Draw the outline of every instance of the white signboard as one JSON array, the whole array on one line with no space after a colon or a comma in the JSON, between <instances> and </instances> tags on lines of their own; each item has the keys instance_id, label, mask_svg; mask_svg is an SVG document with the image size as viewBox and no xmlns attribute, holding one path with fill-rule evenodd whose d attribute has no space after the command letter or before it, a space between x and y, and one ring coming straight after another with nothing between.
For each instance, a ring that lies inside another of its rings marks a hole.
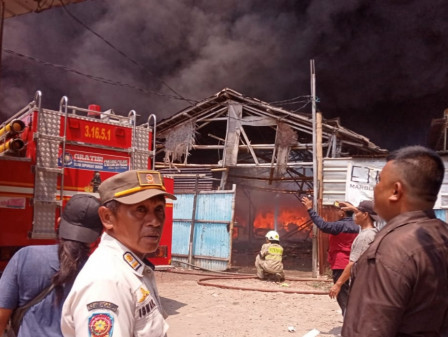
<instances>
[{"instance_id":1,"label":"white signboard","mask_svg":"<svg viewBox=\"0 0 448 337\"><path fill-rule=\"evenodd\" d=\"M346 186L346 200L350 202L354 205L358 205L360 201L365 200L373 200L373 189L376 184L378 180L379 174L382 168L367 166L362 164L350 163L348 167L347 173Z\"/></svg>"}]
</instances>

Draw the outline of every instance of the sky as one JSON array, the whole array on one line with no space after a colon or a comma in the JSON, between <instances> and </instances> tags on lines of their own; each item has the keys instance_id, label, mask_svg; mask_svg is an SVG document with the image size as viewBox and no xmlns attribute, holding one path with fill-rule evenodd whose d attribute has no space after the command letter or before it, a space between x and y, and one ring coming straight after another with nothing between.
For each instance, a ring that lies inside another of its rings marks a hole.
<instances>
[{"instance_id":1,"label":"sky","mask_svg":"<svg viewBox=\"0 0 448 337\"><path fill-rule=\"evenodd\" d=\"M2 61L0 76L0 115L1 121L14 114L32 100L37 89L43 92L43 107L57 109L62 96L68 96L69 105L86 107L90 104L99 104L103 110L112 109L118 114L127 114L132 109L137 110L143 124L149 114L154 113L159 121L172 115L193 103L209 97L225 88L231 88L247 96L270 102L287 101L282 106L290 110L311 113L310 94L310 59L315 61L317 107L326 119L339 117L342 125L365 136L380 147L391 150L407 145L426 145L431 119L442 118L448 103L448 2L444 0L345 0L339 1L317 0L132 0L88 0L82 3L6 19L4 25Z\"/></svg>"}]
</instances>

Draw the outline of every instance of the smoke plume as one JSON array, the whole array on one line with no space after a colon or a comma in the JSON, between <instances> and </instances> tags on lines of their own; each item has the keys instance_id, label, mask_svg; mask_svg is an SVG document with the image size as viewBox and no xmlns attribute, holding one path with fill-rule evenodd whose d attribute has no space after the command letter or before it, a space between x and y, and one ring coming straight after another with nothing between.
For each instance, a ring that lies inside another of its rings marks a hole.
<instances>
[{"instance_id":1,"label":"smoke plume","mask_svg":"<svg viewBox=\"0 0 448 337\"><path fill-rule=\"evenodd\" d=\"M160 121L192 103L210 96L227 86L245 95L270 102L310 95L310 59L315 59L318 106L325 118L340 117L342 125L368 137L379 146L390 149L409 144L425 144L431 118L440 118L448 103L447 88L448 2L442 0L336 1L314 0L247 0L243 1L229 0L114 0L89 0L84 2L39 13L32 13L5 20L0 85L0 113L4 120L31 101L36 90L42 90L44 107L57 108L61 97L66 94L71 105L84 106L94 103L123 114L134 108L144 121L150 113L155 113ZM311 109L302 102L289 108L310 113Z\"/></svg>"}]
</instances>

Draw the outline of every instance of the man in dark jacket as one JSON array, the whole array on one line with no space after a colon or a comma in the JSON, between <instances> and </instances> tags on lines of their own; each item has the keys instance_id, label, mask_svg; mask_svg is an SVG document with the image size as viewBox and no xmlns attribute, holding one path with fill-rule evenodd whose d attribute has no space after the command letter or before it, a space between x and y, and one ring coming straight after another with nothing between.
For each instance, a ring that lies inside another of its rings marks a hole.
<instances>
[{"instance_id":1,"label":"man in dark jacket","mask_svg":"<svg viewBox=\"0 0 448 337\"><path fill-rule=\"evenodd\" d=\"M338 207L338 220L333 222L325 222L313 209L312 200L304 196L301 200L302 204L307 208L310 218L319 229L325 233L330 234L329 240L328 257L328 261L332 270L332 276L334 284L338 280L348 263L352 244L358 233L360 227L356 225L352 217L353 211L344 211L342 208ZM344 315L348 298L349 282L347 281L342 285L337 297L337 301L341 309L343 315Z\"/></svg>"},{"instance_id":2,"label":"man in dark jacket","mask_svg":"<svg viewBox=\"0 0 448 337\"><path fill-rule=\"evenodd\" d=\"M435 217L433 209L444 177L444 166L440 157L433 151L420 146L404 147L390 155L380 175L380 180L374 189L375 211L388 223L380 231L373 242L353 267L350 295L342 331L344 337L360 336L364 337L383 336L393 337L418 336L448 336L448 225Z\"/></svg>"}]
</instances>

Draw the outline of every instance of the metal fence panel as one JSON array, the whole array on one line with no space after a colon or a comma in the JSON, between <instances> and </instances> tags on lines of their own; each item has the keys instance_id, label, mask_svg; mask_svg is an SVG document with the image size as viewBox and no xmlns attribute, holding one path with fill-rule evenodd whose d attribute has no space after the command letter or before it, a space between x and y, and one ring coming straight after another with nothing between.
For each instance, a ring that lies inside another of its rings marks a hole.
<instances>
[{"instance_id":1,"label":"metal fence panel","mask_svg":"<svg viewBox=\"0 0 448 337\"><path fill-rule=\"evenodd\" d=\"M173 243L172 250L173 262L189 265L190 263L201 268L212 270L224 270L230 267L232 240L232 234L234 215L235 189L231 191L204 191L197 194L192 193L176 194L178 199L173 204ZM190 243L192 224L193 222L193 233L191 242ZM197 206L193 212L194 205ZM194 223L192 220L194 215Z\"/></svg>"}]
</instances>

